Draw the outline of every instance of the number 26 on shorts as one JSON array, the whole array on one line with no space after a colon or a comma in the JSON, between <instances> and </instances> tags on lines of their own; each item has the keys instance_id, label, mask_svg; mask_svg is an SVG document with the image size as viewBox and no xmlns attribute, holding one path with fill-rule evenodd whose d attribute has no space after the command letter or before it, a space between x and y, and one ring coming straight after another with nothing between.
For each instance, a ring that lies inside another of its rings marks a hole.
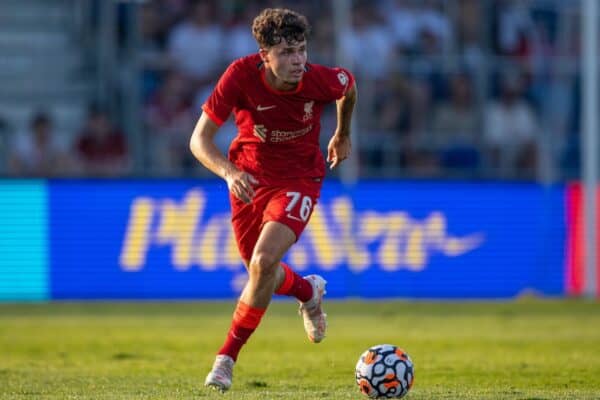
<instances>
[{"instance_id":1,"label":"number 26 on shorts","mask_svg":"<svg viewBox=\"0 0 600 400\"><path fill-rule=\"evenodd\" d=\"M309 196L304 196L299 192L287 192L286 195L291 199L287 206L285 210L288 214L287 215L289 218L306 222L310 216L313 206L313 199Z\"/></svg>"}]
</instances>

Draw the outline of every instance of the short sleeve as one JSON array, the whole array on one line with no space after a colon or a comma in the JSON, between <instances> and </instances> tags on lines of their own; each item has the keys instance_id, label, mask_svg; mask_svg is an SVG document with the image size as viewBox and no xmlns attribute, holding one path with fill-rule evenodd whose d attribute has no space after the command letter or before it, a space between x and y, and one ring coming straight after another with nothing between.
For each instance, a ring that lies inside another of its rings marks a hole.
<instances>
[{"instance_id":1,"label":"short sleeve","mask_svg":"<svg viewBox=\"0 0 600 400\"><path fill-rule=\"evenodd\" d=\"M238 73L238 69L235 64L230 65L220 78L213 91L202 106L203 111L207 113L211 120L220 126L227 120L233 108L237 105L240 94Z\"/></svg>"},{"instance_id":2,"label":"short sleeve","mask_svg":"<svg viewBox=\"0 0 600 400\"><path fill-rule=\"evenodd\" d=\"M336 100L346 95L348 90L353 87L355 80L352 74L348 70L343 68L338 67L328 69L328 73L326 74L328 86L332 99Z\"/></svg>"}]
</instances>

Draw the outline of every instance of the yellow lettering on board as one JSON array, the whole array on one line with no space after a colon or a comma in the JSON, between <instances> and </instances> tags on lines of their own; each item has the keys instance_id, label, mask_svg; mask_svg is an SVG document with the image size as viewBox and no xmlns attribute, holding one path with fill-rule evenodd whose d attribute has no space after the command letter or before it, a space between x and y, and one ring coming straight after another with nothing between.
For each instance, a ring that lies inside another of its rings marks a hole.
<instances>
[{"instance_id":1,"label":"yellow lettering on board","mask_svg":"<svg viewBox=\"0 0 600 400\"><path fill-rule=\"evenodd\" d=\"M416 271L424 269L427 258L427 250L425 247L423 227L417 223L410 227L408 233L405 259L406 257L406 264L411 270Z\"/></svg>"},{"instance_id":2,"label":"yellow lettering on board","mask_svg":"<svg viewBox=\"0 0 600 400\"><path fill-rule=\"evenodd\" d=\"M368 210L363 213L360 217L359 222L359 229L358 233L360 237L364 239L366 242L371 243L378 238L385 232L386 228L385 221L386 221L386 217L374 211Z\"/></svg>"},{"instance_id":3,"label":"yellow lettering on board","mask_svg":"<svg viewBox=\"0 0 600 400\"><path fill-rule=\"evenodd\" d=\"M405 213L401 212L392 212L381 219L380 224L384 229L385 233L379 250L378 257L382 269L389 271L393 271L399 269L403 262L400 245L403 235L406 231L409 224L409 219Z\"/></svg>"},{"instance_id":4,"label":"yellow lettering on board","mask_svg":"<svg viewBox=\"0 0 600 400\"><path fill-rule=\"evenodd\" d=\"M447 231L447 224L445 215L441 212L437 211L433 211L428 217L424 224L424 234L427 246L427 247L437 249L441 249L446 241L448 240Z\"/></svg>"},{"instance_id":5,"label":"yellow lettering on board","mask_svg":"<svg viewBox=\"0 0 600 400\"><path fill-rule=\"evenodd\" d=\"M292 268L297 271L302 271L307 269L309 261L307 250L303 244L298 242L296 243L290 248L289 253L290 253L289 257L291 264Z\"/></svg>"},{"instance_id":6,"label":"yellow lettering on board","mask_svg":"<svg viewBox=\"0 0 600 400\"><path fill-rule=\"evenodd\" d=\"M298 242L291 248L289 258L295 269L303 270L313 265L325 270L331 270L346 262L350 270L359 272L369 268L374 260L386 271L393 271L404 268L419 272L425 268L432 251L436 250L447 256L456 257L479 247L485 239L484 235L479 233L460 238L448 236L446 216L441 212L435 210L423 221L412 220L406 212L392 211L385 213L368 210L359 214L354 210L351 199L347 197L335 197L330 203L330 214L326 214L322 206L316 208L306 231L307 240ZM158 205L152 198L138 197L132 202L119 262L124 271L140 271L144 266L152 244L170 245L172 265L179 270L187 270L194 264L203 270L210 271L223 267L233 271L243 269L228 213L216 214L198 229L206 202L205 195L199 189L187 192L180 204L169 198ZM155 232L152 226L156 213L158 213L158 226ZM373 255L369 251L369 245L378 246Z\"/></svg>"},{"instance_id":7,"label":"yellow lettering on board","mask_svg":"<svg viewBox=\"0 0 600 400\"><path fill-rule=\"evenodd\" d=\"M469 252L481 246L481 245L485 240L485 235L482 233L477 233L461 238L448 238L443 245L441 249L442 253L447 256L452 257L456 257Z\"/></svg>"},{"instance_id":8,"label":"yellow lettering on board","mask_svg":"<svg viewBox=\"0 0 600 400\"><path fill-rule=\"evenodd\" d=\"M224 253L224 258L223 262L227 268L231 270L235 270L244 269L240 254L237 245L237 243L233 229L230 222L230 215L222 216L222 223L226 228L226 235Z\"/></svg>"},{"instance_id":9,"label":"yellow lettering on board","mask_svg":"<svg viewBox=\"0 0 600 400\"><path fill-rule=\"evenodd\" d=\"M315 262L322 270L331 270L335 268L338 263L342 262L343 256L342 246L338 243L331 231L321 207L317 206L315 208L310 221L306 229L306 234L314 246Z\"/></svg>"},{"instance_id":10,"label":"yellow lettering on board","mask_svg":"<svg viewBox=\"0 0 600 400\"><path fill-rule=\"evenodd\" d=\"M190 268L192 261L192 248L196 226L202 214L205 202L204 194L198 190L191 190L186 195L180 206L171 200L164 201L161 208L161 219L157 234L157 239L160 244L172 244L172 263L175 268L182 271Z\"/></svg>"},{"instance_id":11,"label":"yellow lettering on board","mask_svg":"<svg viewBox=\"0 0 600 400\"><path fill-rule=\"evenodd\" d=\"M196 260L201 269L208 271L214 270L218 267L219 239L223 227L223 223L222 219L219 215L215 215L209 220L207 224L203 226L203 230L198 244L196 247Z\"/></svg>"},{"instance_id":12,"label":"yellow lettering on board","mask_svg":"<svg viewBox=\"0 0 600 400\"><path fill-rule=\"evenodd\" d=\"M348 198L340 197L332 200L332 213L336 222L340 225L341 229L342 250L346 255L349 268L355 272L359 272L368 268L370 264L370 255L363 245L357 242L353 233L353 218L354 214L352 202Z\"/></svg>"},{"instance_id":13,"label":"yellow lettering on board","mask_svg":"<svg viewBox=\"0 0 600 400\"><path fill-rule=\"evenodd\" d=\"M126 271L138 271L142 269L145 264L150 244L150 237L152 220L154 213L154 207L152 199L142 197L134 199L130 208L129 219L127 225L125 237L121 251L119 261L121 268Z\"/></svg>"}]
</instances>

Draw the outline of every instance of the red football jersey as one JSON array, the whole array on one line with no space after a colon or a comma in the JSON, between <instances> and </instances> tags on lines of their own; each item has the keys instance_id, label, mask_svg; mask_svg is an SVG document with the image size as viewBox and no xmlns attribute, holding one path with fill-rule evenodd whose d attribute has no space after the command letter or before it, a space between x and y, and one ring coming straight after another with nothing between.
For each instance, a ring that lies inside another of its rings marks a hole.
<instances>
[{"instance_id":1,"label":"red football jersey","mask_svg":"<svg viewBox=\"0 0 600 400\"><path fill-rule=\"evenodd\" d=\"M320 119L324 106L344 96L349 88L353 87L354 77L344 68L333 68L307 63L303 77L294 91L278 91L268 85L265 76L265 69L259 55L255 54L235 60L222 75L214 90L202 108L217 125L221 125L233 111L238 129L238 134L231 144L229 151L229 158L238 168L251 174L260 180L276 181L281 179L298 178L322 178L325 173L325 163L319 147Z\"/></svg>"}]
</instances>

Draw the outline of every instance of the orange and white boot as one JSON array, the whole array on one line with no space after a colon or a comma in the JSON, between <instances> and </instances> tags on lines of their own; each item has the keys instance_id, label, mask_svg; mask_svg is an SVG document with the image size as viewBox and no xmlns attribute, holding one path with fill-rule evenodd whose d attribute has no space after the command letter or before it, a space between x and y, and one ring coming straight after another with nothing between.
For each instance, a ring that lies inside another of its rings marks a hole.
<instances>
[{"instance_id":1,"label":"orange and white boot","mask_svg":"<svg viewBox=\"0 0 600 400\"><path fill-rule=\"evenodd\" d=\"M233 368L235 362L229 355L217 355L214 363L212 369L207 376L205 382L205 386L210 387L219 391L224 392L228 390L232 386Z\"/></svg>"},{"instance_id":2,"label":"orange and white boot","mask_svg":"<svg viewBox=\"0 0 600 400\"><path fill-rule=\"evenodd\" d=\"M326 315L322 309L322 303L324 294L326 293L325 288L327 282L320 275L309 275L303 278L310 282L313 288L313 297L306 302L300 304L299 313L303 316L305 330L311 342L318 343L324 339L327 327Z\"/></svg>"}]
</instances>

